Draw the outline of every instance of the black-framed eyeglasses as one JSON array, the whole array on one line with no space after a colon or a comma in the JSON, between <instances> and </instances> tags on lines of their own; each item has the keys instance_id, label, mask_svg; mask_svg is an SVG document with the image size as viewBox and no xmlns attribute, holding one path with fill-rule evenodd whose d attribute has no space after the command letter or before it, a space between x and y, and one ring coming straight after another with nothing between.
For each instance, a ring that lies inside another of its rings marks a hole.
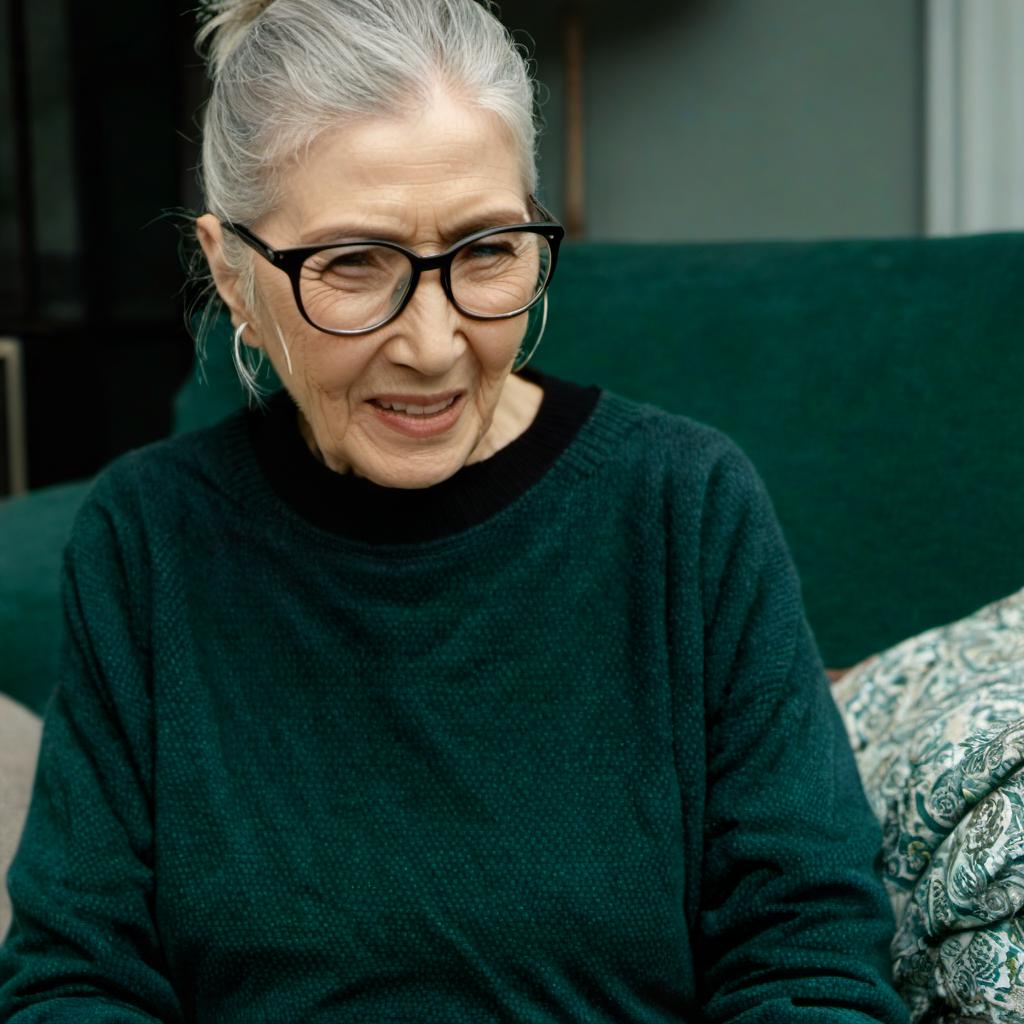
<instances>
[{"instance_id":1,"label":"black-framed eyeglasses","mask_svg":"<svg viewBox=\"0 0 1024 1024\"><path fill-rule=\"evenodd\" d=\"M244 226L221 220L222 228L232 233L289 276L299 312L311 326L332 335L358 335L372 332L398 317L410 302L422 273L439 269L442 286L450 302L465 316L480 320L503 320L522 315L540 301L553 277L564 229L532 195L528 198L544 220L480 230L457 242L444 252L426 257L390 240L368 239L275 249Z\"/></svg>"}]
</instances>

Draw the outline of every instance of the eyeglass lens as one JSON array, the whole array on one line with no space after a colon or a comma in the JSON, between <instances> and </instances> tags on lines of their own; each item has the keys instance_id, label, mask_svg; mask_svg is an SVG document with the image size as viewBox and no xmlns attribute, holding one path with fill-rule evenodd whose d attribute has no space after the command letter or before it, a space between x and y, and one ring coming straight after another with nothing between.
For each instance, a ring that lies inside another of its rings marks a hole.
<instances>
[{"instance_id":1,"label":"eyeglass lens","mask_svg":"<svg viewBox=\"0 0 1024 1024\"><path fill-rule=\"evenodd\" d=\"M405 300L414 269L406 254L388 247L373 245L347 245L323 250L309 257L301 267L300 292L305 312L317 326L333 330L364 330L385 322ZM551 249L546 237L535 232L511 231L484 237L459 249L451 264L451 288L457 304L467 313L490 317L512 314L526 309L543 291L551 267Z\"/></svg>"}]
</instances>

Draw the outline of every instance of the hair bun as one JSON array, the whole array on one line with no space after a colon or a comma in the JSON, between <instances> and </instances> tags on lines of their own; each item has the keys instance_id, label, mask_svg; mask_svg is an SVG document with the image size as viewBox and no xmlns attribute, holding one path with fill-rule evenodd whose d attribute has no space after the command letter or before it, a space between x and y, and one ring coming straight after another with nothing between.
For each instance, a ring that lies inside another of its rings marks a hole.
<instances>
[{"instance_id":1,"label":"hair bun","mask_svg":"<svg viewBox=\"0 0 1024 1024\"><path fill-rule=\"evenodd\" d=\"M207 39L211 40L204 56L214 75L219 74L229 57L241 42L250 25L269 7L273 0L200 0L197 16L201 27L196 37L196 46L201 54Z\"/></svg>"}]
</instances>

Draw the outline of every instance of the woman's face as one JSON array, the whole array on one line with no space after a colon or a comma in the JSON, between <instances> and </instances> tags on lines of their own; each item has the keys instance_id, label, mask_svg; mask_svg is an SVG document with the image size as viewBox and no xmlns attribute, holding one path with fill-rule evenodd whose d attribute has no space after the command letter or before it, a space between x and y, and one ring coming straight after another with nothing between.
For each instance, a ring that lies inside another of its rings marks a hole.
<instances>
[{"instance_id":1,"label":"woman's face","mask_svg":"<svg viewBox=\"0 0 1024 1024\"><path fill-rule=\"evenodd\" d=\"M248 321L245 343L263 348L300 411L300 426L310 448L335 472L352 471L387 487L429 487L512 439L495 437L515 421L508 409L524 407L504 386L525 331L526 314L509 320L481 321L464 317L448 302L437 271L424 272L408 305L397 319L366 335L332 336L309 326L297 309L288 276L261 258L254 259L259 309L239 306L231 280L218 270L220 227L210 214L198 221L199 234L235 325ZM518 152L495 116L440 95L429 108L410 118L352 124L323 135L282 178L282 199L274 213L250 227L274 248L283 248L351 238L392 239L424 255L442 251L477 228L524 222L529 219ZM381 399L422 405L453 392L458 396L452 409L429 418L381 410ZM283 335L292 369L280 340Z\"/></svg>"}]
</instances>

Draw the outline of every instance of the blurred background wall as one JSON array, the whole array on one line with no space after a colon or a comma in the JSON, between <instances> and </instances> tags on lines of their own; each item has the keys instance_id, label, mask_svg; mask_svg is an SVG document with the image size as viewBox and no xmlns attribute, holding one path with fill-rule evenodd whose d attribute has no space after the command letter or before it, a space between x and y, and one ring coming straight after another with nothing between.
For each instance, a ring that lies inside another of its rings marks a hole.
<instances>
[{"instance_id":1,"label":"blurred background wall","mask_svg":"<svg viewBox=\"0 0 1024 1024\"><path fill-rule=\"evenodd\" d=\"M913 234L922 229L922 175L923 3L917 0L713 0L699 5L592 4L584 12L584 80L587 235L600 239L673 241ZM542 172L555 208L563 206L565 62L557 19L535 21L539 72L552 91L544 110L550 127L542 145ZM503 5L510 19L524 5L509 0ZM637 12L634 19L622 17L625 8Z\"/></svg>"},{"instance_id":2,"label":"blurred background wall","mask_svg":"<svg viewBox=\"0 0 1024 1024\"><path fill-rule=\"evenodd\" d=\"M676 242L904 235L1024 226L1024 1L1008 0L503 0L502 15L536 60L547 130L541 144L542 195L582 239ZM176 229L165 211L198 210L196 125L206 88L204 68L192 49L194 1L0 0L0 494L89 475L119 452L167 433L173 394L192 367ZM10 453L12 432L20 436L21 470Z\"/></svg>"}]
</instances>

